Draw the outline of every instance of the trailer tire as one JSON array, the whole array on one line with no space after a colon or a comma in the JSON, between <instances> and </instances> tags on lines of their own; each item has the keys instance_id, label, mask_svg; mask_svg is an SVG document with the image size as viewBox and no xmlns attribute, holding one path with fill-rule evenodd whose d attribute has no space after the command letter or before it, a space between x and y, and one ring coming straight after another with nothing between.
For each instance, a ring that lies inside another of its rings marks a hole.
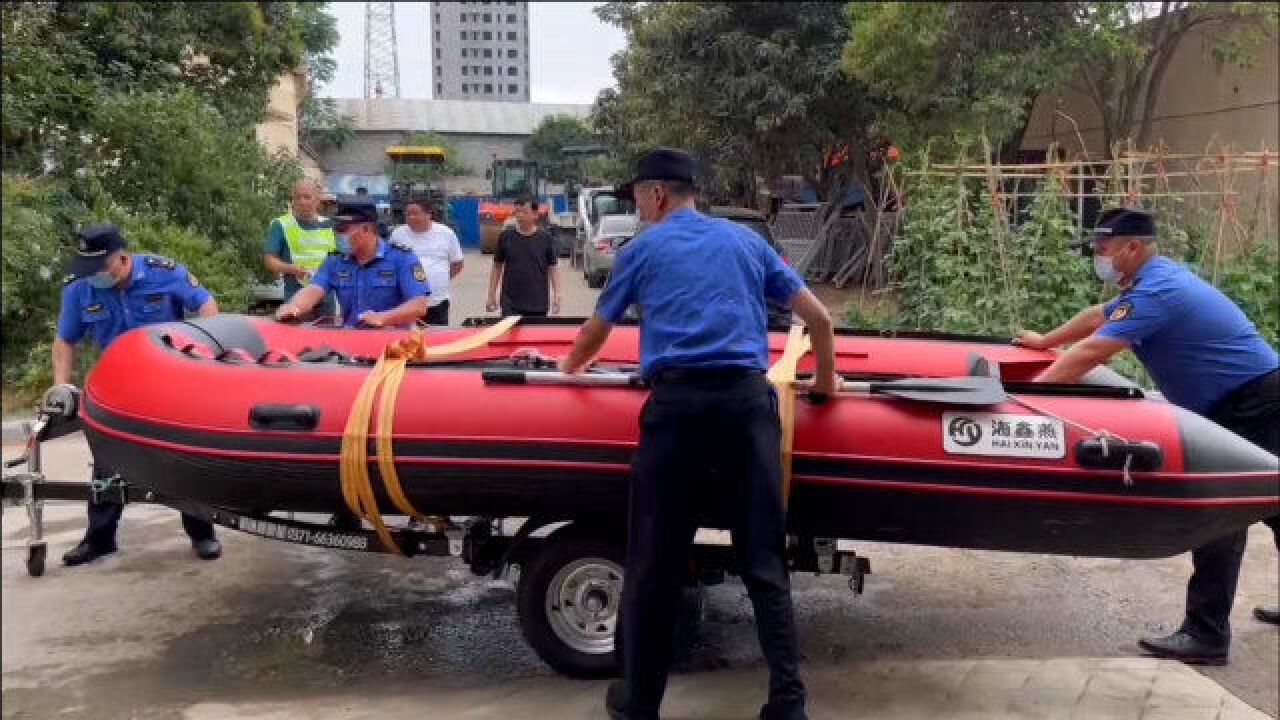
<instances>
[{"instance_id":1,"label":"trailer tire","mask_svg":"<svg viewBox=\"0 0 1280 720\"><path fill-rule=\"evenodd\" d=\"M617 676L618 666L614 643L614 634L621 599L623 554L621 543L568 527L552 535L528 560L522 569L517 590L517 610L522 634L541 659L558 672L574 678L599 678Z\"/></svg>"}]
</instances>

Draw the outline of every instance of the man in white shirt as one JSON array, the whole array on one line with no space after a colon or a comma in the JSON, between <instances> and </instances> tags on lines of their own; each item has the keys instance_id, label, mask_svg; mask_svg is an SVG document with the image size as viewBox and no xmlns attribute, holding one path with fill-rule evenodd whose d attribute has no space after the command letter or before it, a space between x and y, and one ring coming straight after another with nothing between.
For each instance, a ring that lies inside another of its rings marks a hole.
<instances>
[{"instance_id":1,"label":"man in white shirt","mask_svg":"<svg viewBox=\"0 0 1280 720\"><path fill-rule=\"evenodd\" d=\"M433 209L429 199L422 197L413 197L405 204L405 224L396 228L390 238L391 242L410 247L418 257L425 271L428 285L431 289L428 309L423 321L430 325L448 325L448 319L450 279L458 275L463 269L464 257L456 234L448 226L432 221Z\"/></svg>"}]
</instances>

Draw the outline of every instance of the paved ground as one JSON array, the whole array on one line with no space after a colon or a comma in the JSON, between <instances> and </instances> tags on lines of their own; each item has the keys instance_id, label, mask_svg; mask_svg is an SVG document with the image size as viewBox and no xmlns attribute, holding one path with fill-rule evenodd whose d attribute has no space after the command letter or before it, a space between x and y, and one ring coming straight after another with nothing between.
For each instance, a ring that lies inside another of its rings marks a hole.
<instances>
[{"instance_id":1,"label":"paved ground","mask_svg":"<svg viewBox=\"0 0 1280 720\"><path fill-rule=\"evenodd\" d=\"M519 636L509 583L474 577L461 563L444 559L400 559L299 547L224 531L225 557L210 564L193 558L174 511L141 505L128 509L120 534L121 552L87 567L64 569L57 559L83 532L83 507L59 505L46 508L50 561L46 577L31 579L24 570L26 521L20 509L4 509L2 526L3 718L138 718L601 718L604 683L562 679L543 666ZM1231 666L1198 670L1138 656L1135 638L1169 630L1179 617L1189 559L1122 561L995 553L863 543L855 546L874 566L863 597L853 596L840 578L796 576L795 594L813 718L1261 718L1278 714L1280 632L1248 617L1253 605L1277 600L1277 555L1267 530L1253 527L1233 621L1236 635ZM706 616L682 659L664 707L667 718L752 718L765 689L749 606L740 582L710 588ZM80 435L49 444L45 472L57 479L85 478L88 454ZM488 257L468 256L455 319L480 313ZM594 295L577 275L566 278L566 315L589 312Z\"/></svg>"}]
</instances>

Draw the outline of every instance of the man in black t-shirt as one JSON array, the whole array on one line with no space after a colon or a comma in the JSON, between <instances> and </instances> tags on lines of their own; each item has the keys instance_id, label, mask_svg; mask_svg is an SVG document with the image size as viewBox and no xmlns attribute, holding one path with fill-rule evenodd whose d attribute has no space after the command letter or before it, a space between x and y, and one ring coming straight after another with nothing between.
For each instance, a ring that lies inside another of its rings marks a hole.
<instances>
[{"instance_id":1,"label":"man in black t-shirt","mask_svg":"<svg viewBox=\"0 0 1280 720\"><path fill-rule=\"evenodd\" d=\"M490 275L486 308L489 313L501 309L501 315L542 316L559 313L561 301L560 281L557 265L558 258L552 235L537 226L537 204L530 195L524 194L517 198L514 205L515 227L504 230L499 238ZM498 299L498 286L501 285L500 303ZM548 284L551 290L549 298Z\"/></svg>"}]
</instances>

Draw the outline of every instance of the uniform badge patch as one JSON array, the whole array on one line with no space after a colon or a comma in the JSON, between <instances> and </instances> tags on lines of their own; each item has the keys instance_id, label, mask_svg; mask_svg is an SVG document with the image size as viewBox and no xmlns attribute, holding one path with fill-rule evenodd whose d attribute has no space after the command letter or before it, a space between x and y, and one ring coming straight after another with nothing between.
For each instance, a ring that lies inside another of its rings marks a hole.
<instances>
[{"instance_id":1,"label":"uniform badge patch","mask_svg":"<svg viewBox=\"0 0 1280 720\"><path fill-rule=\"evenodd\" d=\"M413 271L413 276L417 281L422 282L426 280L426 276L425 271L420 262L414 264Z\"/></svg>"},{"instance_id":2,"label":"uniform badge patch","mask_svg":"<svg viewBox=\"0 0 1280 720\"><path fill-rule=\"evenodd\" d=\"M1124 319L1131 315L1133 310L1133 302L1125 300L1118 303L1112 310L1108 317L1109 321L1119 321Z\"/></svg>"}]
</instances>

